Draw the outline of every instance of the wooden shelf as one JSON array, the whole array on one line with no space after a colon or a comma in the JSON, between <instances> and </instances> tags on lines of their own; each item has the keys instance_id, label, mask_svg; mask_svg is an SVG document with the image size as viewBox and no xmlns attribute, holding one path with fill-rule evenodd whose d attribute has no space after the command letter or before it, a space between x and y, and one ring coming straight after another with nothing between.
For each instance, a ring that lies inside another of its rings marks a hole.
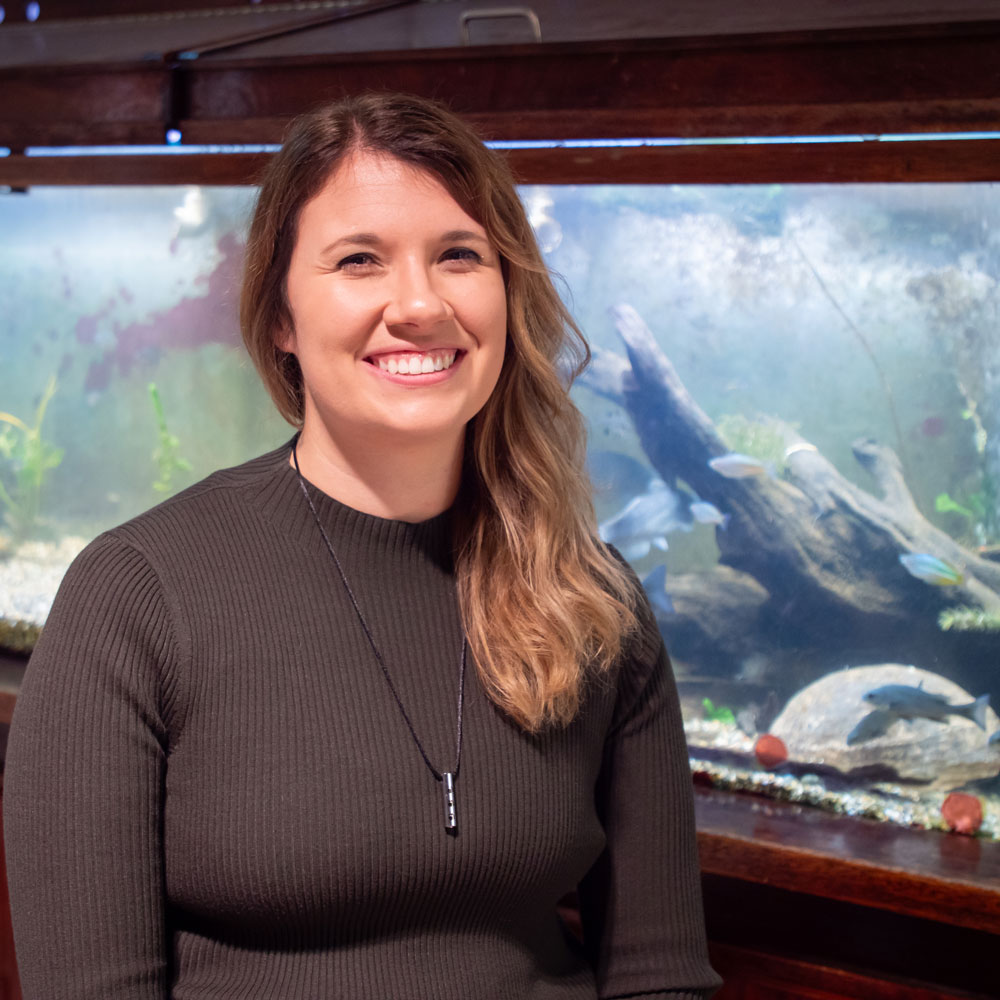
<instances>
[{"instance_id":1,"label":"wooden shelf","mask_svg":"<svg viewBox=\"0 0 1000 1000\"><path fill-rule=\"evenodd\" d=\"M1000 950L1000 844L966 836L906 828L870 820L851 818L757 796L697 787L695 801L707 921L713 958L728 984L718 1000L783 1000L787 997L848 1000L930 1000L997 997L996 953Z\"/></svg>"},{"instance_id":2,"label":"wooden shelf","mask_svg":"<svg viewBox=\"0 0 1000 1000\"><path fill-rule=\"evenodd\" d=\"M696 807L701 861L703 872L971 928L1000 935L1000 843L949 833L911 829L872 820L850 818L757 796L696 788Z\"/></svg>"}]
</instances>

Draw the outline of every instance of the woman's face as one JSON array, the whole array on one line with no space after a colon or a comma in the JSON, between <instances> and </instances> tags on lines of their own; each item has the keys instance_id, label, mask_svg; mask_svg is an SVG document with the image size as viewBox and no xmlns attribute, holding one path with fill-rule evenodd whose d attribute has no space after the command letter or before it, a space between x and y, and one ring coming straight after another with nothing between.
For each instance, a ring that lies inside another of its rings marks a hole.
<instances>
[{"instance_id":1,"label":"woman's face","mask_svg":"<svg viewBox=\"0 0 1000 1000\"><path fill-rule=\"evenodd\" d=\"M277 344L297 357L304 379L305 431L312 434L320 422L334 442L380 445L439 438L451 447L461 440L466 423L480 410L497 384L506 346L506 297L499 257L480 225L466 214L435 177L388 156L357 152L344 161L319 192L302 208L286 286L293 327L279 333Z\"/></svg>"}]
</instances>

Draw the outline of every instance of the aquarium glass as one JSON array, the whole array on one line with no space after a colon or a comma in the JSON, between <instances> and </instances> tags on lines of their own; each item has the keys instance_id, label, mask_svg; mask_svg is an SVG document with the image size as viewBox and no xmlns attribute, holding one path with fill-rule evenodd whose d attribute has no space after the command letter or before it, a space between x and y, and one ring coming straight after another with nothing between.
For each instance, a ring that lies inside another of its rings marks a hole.
<instances>
[{"instance_id":1,"label":"aquarium glass","mask_svg":"<svg viewBox=\"0 0 1000 1000\"><path fill-rule=\"evenodd\" d=\"M522 188L532 225L565 300L594 349L594 360L572 390L589 428L589 459L600 532L630 561L646 590L673 659L694 767L709 781L894 821L1000 835L998 718L987 702L1000 703L1000 191L989 184L890 185L556 186ZM243 236L254 193L248 187L42 188L0 196L0 618L0 645L30 647L70 558L92 537L217 469L257 455L290 437L239 345L236 304Z\"/></svg>"}]
</instances>

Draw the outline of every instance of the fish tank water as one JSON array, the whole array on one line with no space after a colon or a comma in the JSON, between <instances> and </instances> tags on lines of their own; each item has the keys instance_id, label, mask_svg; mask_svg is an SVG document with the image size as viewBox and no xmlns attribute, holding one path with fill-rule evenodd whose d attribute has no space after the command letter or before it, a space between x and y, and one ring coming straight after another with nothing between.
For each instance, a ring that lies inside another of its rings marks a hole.
<instances>
[{"instance_id":1,"label":"fish tank water","mask_svg":"<svg viewBox=\"0 0 1000 1000\"><path fill-rule=\"evenodd\" d=\"M589 427L588 459L601 535L623 553L644 585L673 659L693 767L702 780L886 821L1000 838L1000 493L1000 187L990 184L526 186L520 192L558 287L593 347L593 361L572 389ZM254 193L249 187L43 188L0 196L0 632L0 648L30 650L68 563L88 540L211 472L277 446L289 437L239 344L236 303L242 243Z\"/></svg>"}]
</instances>

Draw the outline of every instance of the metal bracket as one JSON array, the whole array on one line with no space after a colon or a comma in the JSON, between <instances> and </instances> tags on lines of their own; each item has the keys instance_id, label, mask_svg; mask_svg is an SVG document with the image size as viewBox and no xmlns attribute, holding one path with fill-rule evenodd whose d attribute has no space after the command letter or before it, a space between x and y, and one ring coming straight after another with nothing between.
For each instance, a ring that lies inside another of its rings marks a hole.
<instances>
[{"instance_id":1,"label":"metal bracket","mask_svg":"<svg viewBox=\"0 0 1000 1000\"><path fill-rule=\"evenodd\" d=\"M535 42L541 42L542 38L539 19L532 9L525 7L497 7L463 11L459 17L459 27L461 44L470 45L470 38L469 23L474 20L521 18L528 20Z\"/></svg>"},{"instance_id":2,"label":"metal bracket","mask_svg":"<svg viewBox=\"0 0 1000 1000\"><path fill-rule=\"evenodd\" d=\"M164 53L162 58L165 62L192 61L204 56L213 55L218 53L320 27L336 22L382 12L386 9L414 4L419 0L359 0L355 4L343 7L303 21L293 21L289 23L194 47Z\"/></svg>"}]
</instances>

